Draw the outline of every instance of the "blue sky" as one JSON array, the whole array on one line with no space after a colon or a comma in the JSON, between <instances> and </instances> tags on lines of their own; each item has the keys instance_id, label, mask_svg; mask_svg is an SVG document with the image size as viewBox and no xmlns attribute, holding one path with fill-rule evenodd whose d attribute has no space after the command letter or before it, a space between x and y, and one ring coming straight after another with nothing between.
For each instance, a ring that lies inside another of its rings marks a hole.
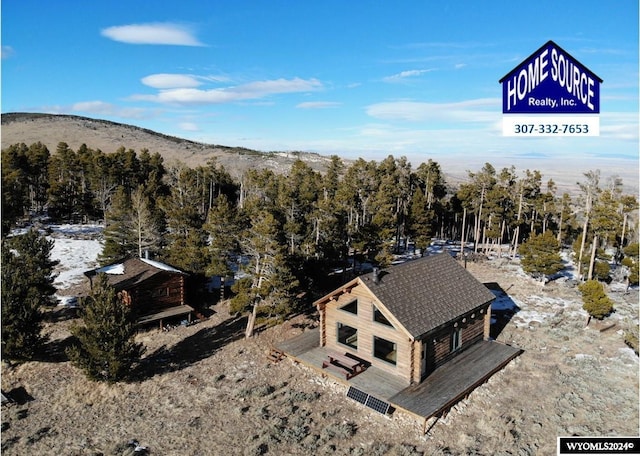
<instances>
[{"instance_id":1,"label":"blue sky","mask_svg":"<svg viewBox=\"0 0 640 456\"><path fill-rule=\"evenodd\" d=\"M633 169L638 174L638 2L634 0L595 1L578 0L522 2L430 1L198 1L65 0L54 2L27 0L2 1L2 112L43 112L81 115L131 124L196 141L268 151L304 150L352 158L381 159L388 155L407 156L414 166L430 158L442 163L444 168L476 169L487 161L498 167L514 163L519 169L568 166L588 169ZM601 87L600 138L503 138L500 79L550 38L605 81Z\"/></svg>"}]
</instances>

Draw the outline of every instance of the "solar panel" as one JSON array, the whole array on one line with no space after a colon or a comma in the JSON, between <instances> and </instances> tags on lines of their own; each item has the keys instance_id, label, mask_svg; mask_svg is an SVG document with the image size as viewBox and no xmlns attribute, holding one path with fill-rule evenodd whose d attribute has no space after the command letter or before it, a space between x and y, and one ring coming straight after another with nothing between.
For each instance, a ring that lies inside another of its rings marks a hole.
<instances>
[{"instance_id":1,"label":"solar panel","mask_svg":"<svg viewBox=\"0 0 640 456\"><path fill-rule=\"evenodd\" d=\"M354 400L363 404L365 404L367 400L368 396L368 394L352 386L351 385L347 393L347 397L348 397Z\"/></svg>"},{"instance_id":2,"label":"solar panel","mask_svg":"<svg viewBox=\"0 0 640 456\"><path fill-rule=\"evenodd\" d=\"M388 413L390 406L389 404L370 395L352 386L350 386L346 396L384 415Z\"/></svg>"},{"instance_id":3,"label":"solar panel","mask_svg":"<svg viewBox=\"0 0 640 456\"><path fill-rule=\"evenodd\" d=\"M368 407L384 415L388 412L389 408L389 404L374 397L369 395L365 404Z\"/></svg>"}]
</instances>

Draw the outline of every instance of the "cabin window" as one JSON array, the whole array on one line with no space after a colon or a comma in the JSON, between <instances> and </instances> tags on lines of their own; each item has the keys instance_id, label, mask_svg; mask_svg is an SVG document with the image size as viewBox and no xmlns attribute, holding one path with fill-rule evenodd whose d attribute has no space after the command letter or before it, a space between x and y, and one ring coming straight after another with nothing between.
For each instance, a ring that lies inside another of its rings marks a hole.
<instances>
[{"instance_id":1,"label":"cabin window","mask_svg":"<svg viewBox=\"0 0 640 456\"><path fill-rule=\"evenodd\" d=\"M352 301L339 308L341 310L357 315L358 313L357 299Z\"/></svg>"},{"instance_id":2,"label":"cabin window","mask_svg":"<svg viewBox=\"0 0 640 456\"><path fill-rule=\"evenodd\" d=\"M397 346L394 342L375 336L374 337L374 355L375 357L391 364L396 365L397 359Z\"/></svg>"},{"instance_id":3,"label":"cabin window","mask_svg":"<svg viewBox=\"0 0 640 456\"><path fill-rule=\"evenodd\" d=\"M393 326L380 310L374 305L373 307L374 313L373 311L374 317L374 321L382 324L388 326L393 327Z\"/></svg>"},{"instance_id":4,"label":"cabin window","mask_svg":"<svg viewBox=\"0 0 640 456\"><path fill-rule=\"evenodd\" d=\"M337 338L339 343L346 345L352 348L357 349L358 345L358 338L357 329L347 325L341 323L337 323L338 334Z\"/></svg>"},{"instance_id":5,"label":"cabin window","mask_svg":"<svg viewBox=\"0 0 640 456\"><path fill-rule=\"evenodd\" d=\"M458 350L462 346L461 328L454 328L451 334L451 352Z\"/></svg>"},{"instance_id":6,"label":"cabin window","mask_svg":"<svg viewBox=\"0 0 640 456\"><path fill-rule=\"evenodd\" d=\"M169 288L167 287L163 288L159 288L152 291L151 296L152 297L160 297L169 296Z\"/></svg>"}]
</instances>

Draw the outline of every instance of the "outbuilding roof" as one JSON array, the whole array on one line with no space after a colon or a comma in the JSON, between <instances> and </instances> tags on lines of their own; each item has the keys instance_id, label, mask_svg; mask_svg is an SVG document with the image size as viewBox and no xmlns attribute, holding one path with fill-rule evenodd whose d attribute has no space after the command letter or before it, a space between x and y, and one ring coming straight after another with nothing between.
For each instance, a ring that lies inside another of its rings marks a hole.
<instances>
[{"instance_id":1,"label":"outbuilding roof","mask_svg":"<svg viewBox=\"0 0 640 456\"><path fill-rule=\"evenodd\" d=\"M90 279L102 272L107 274L109 284L119 290L125 289L136 285L158 274L162 273L185 274L185 273L173 267L160 262L155 261L142 258L131 258L118 262L99 268L85 272L85 275Z\"/></svg>"},{"instance_id":2,"label":"outbuilding roof","mask_svg":"<svg viewBox=\"0 0 640 456\"><path fill-rule=\"evenodd\" d=\"M391 267L387 270L378 272L378 281L374 279L375 271L358 278L397 319L413 337L417 338L440 326L491 302L495 297L487 288L448 254L443 253L411 261Z\"/></svg>"}]
</instances>

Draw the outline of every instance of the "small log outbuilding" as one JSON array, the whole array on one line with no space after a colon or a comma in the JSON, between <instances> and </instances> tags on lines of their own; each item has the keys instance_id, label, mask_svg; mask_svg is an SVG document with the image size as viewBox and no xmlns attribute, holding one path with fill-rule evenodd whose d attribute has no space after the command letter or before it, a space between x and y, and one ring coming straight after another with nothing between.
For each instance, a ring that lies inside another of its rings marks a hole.
<instances>
[{"instance_id":1,"label":"small log outbuilding","mask_svg":"<svg viewBox=\"0 0 640 456\"><path fill-rule=\"evenodd\" d=\"M377 270L352 280L315 302L320 316L320 346L330 350L348 354L401 378L408 384L418 384L428 377L432 372L478 342L489 338L491 305L496 296L449 255L444 253L412 261L381 271Z\"/></svg>"},{"instance_id":2,"label":"small log outbuilding","mask_svg":"<svg viewBox=\"0 0 640 456\"><path fill-rule=\"evenodd\" d=\"M114 287L120 298L133 308L139 325L157 322L162 326L164 320L170 318L185 317L190 321L194 309L186 301L186 288L185 284L187 277L186 273L169 265L157 261L141 258L131 258L83 273L88 277L91 289L93 286L93 279L100 273L106 273L110 285Z\"/></svg>"}]
</instances>

